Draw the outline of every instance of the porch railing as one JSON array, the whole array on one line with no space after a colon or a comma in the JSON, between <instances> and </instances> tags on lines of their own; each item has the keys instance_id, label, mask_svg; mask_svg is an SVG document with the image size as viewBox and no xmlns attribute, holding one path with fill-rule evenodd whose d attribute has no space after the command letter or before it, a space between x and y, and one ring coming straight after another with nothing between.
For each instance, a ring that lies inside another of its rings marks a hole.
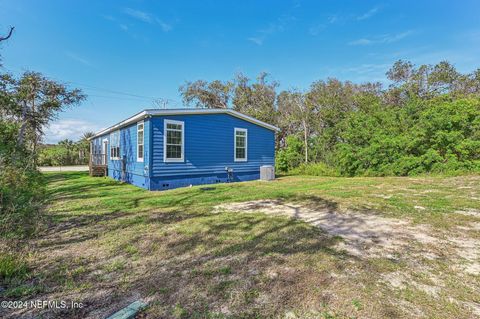
<instances>
[{"instance_id":1,"label":"porch railing","mask_svg":"<svg viewBox=\"0 0 480 319\"><path fill-rule=\"evenodd\" d=\"M107 176L107 155L105 154L91 154L90 156L89 169L89 175L92 176Z\"/></svg>"},{"instance_id":2,"label":"porch railing","mask_svg":"<svg viewBox=\"0 0 480 319\"><path fill-rule=\"evenodd\" d=\"M98 166L107 165L107 154L91 154L90 159L90 165Z\"/></svg>"}]
</instances>

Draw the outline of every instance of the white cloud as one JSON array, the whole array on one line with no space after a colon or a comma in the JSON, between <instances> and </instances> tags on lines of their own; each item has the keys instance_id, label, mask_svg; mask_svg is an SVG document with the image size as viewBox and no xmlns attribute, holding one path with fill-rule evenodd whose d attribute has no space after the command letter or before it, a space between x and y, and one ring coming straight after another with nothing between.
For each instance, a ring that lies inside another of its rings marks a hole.
<instances>
[{"instance_id":1,"label":"white cloud","mask_svg":"<svg viewBox=\"0 0 480 319\"><path fill-rule=\"evenodd\" d=\"M49 126L45 132L45 137L44 139L46 143L56 143L67 138L76 141L81 138L82 134L89 131L99 131L101 128L97 125L93 123L82 120L76 119L64 119L53 122Z\"/></svg>"},{"instance_id":2,"label":"white cloud","mask_svg":"<svg viewBox=\"0 0 480 319\"><path fill-rule=\"evenodd\" d=\"M313 36L315 36L319 35L321 31L322 31L327 28L326 27L324 24L317 24L319 25L314 25L309 28L309 34Z\"/></svg>"},{"instance_id":3,"label":"white cloud","mask_svg":"<svg viewBox=\"0 0 480 319\"><path fill-rule=\"evenodd\" d=\"M336 15L330 15L327 20L329 24L333 24L339 21L339 16L335 14Z\"/></svg>"},{"instance_id":4,"label":"white cloud","mask_svg":"<svg viewBox=\"0 0 480 319\"><path fill-rule=\"evenodd\" d=\"M394 34L387 34L371 38L363 38L349 42L348 44L351 45L369 45L374 44L391 43L396 42L405 38L414 33L410 30L402 33Z\"/></svg>"},{"instance_id":5,"label":"white cloud","mask_svg":"<svg viewBox=\"0 0 480 319\"><path fill-rule=\"evenodd\" d=\"M379 7L374 7L367 12L362 15L358 16L357 15L357 20L365 20L370 18L376 14L379 10Z\"/></svg>"},{"instance_id":6,"label":"white cloud","mask_svg":"<svg viewBox=\"0 0 480 319\"><path fill-rule=\"evenodd\" d=\"M167 32L171 30L172 28L172 26L157 18L155 20L160 26L164 32Z\"/></svg>"},{"instance_id":7,"label":"white cloud","mask_svg":"<svg viewBox=\"0 0 480 319\"><path fill-rule=\"evenodd\" d=\"M325 21L321 23L311 25L308 31L311 36L315 36L319 35L322 31L326 30L330 25L341 24L343 24L347 22L350 18L351 17L347 16L336 14L332 14L327 17Z\"/></svg>"},{"instance_id":8,"label":"white cloud","mask_svg":"<svg viewBox=\"0 0 480 319\"><path fill-rule=\"evenodd\" d=\"M365 13L360 15L350 14L340 13L342 14L331 14L327 16L325 22L312 25L309 29L309 34L313 36L317 36L322 31L326 29L331 25L343 25L354 20L365 20L371 18L379 12L380 8L381 7L377 6L371 9ZM364 39L360 39L358 44L361 45L370 44L370 40Z\"/></svg>"},{"instance_id":9,"label":"white cloud","mask_svg":"<svg viewBox=\"0 0 480 319\"><path fill-rule=\"evenodd\" d=\"M124 11L124 13L134 18L150 24L153 23L153 19L151 15L145 12L139 10L135 10L130 8L125 8Z\"/></svg>"},{"instance_id":10,"label":"white cloud","mask_svg":"<svg viewBox=\"0 0 480 319\"><path fill-rule=\"evenodd\" d=\"M349 42L349 45L368 45L374 43L372 40L364 38L363 38Z\"/></svg>"},{"instance_id":11,"label":"white cloud","mask_svg":"<svg viewBox=\"0 0 480 319\"><path fill-rule=\"evenodd\" d=\"M250 37L246 39L258 45L262 45L264 41L264 38L262 37Z\"/></svg>"},{"instance_id":12,"label":"white cloud","mask_svg":"<svg viewBox=\"0 0 480 319\"><path fill-rule=\"evenodd\" d=\"M115 21L115 18L113 16L109 15L102 15L103 18L109 21Z\"/></svg>"},{"instance_id":13,"label":"white cloud","mask_svg":"<svg viewBox=\"0 0 480 319\"><path fill-rule=\"evenodd\" d=\"M398 41L409 36L414 32L412 31L407 31L405 32L393 35L388 35L384 37L382 41L385 43L390 43Z\"/></svg>"},{"instance_id":14,"label":"white cloud","mask_svg":"<svg viewBox=\"0 0 480 319\"><path fill-rule=\"evenodd\" d=\"M81 63L87 66L91 66L92 64L88 60L73 52L68 51L64 53L66 54L66 56L73 60Z\"/></svg>"},{"instance_id":15,"label":"white cloud","mask_svg":"<svg viewBox=\"0 0 480 319\"><path fill-rule=\"evenodd\" d=\"M123 12L133 18L149 24L155 24L159 25L164 32L168 32L168 31L172 30L172 25L169 24L160 19L154 15L147 12L142 11L129 8L124 8Z\"/></svg>"},{"instance_id":16,"label":"white cloud","mask_svg":"<svg viewBox=\"0 0 480 319\"><path fill-rule=\"evenodd\" d=\"M247 40L252 42L258 45L262 45L268 36L279 32L283 32L288 26L291 22L295 20L295 17L291 16L283 16L279 18L278 18L276 22L272 23L270 23L268 27L257 31L257 35L252 37L248 37Z\"/></svg>"}]
</instances>

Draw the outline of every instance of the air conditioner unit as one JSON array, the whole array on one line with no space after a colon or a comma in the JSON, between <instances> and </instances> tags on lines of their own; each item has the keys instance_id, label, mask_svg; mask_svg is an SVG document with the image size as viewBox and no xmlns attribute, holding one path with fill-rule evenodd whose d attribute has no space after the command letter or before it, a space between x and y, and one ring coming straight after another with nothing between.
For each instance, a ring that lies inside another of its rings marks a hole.
<instances>
[{"instance_id":1,"label":"air conditioner unit","mask_svg":"<svg viewBox=\"0 0 480 319\"><path fill-rule=\"evenodd\" d=\"M275 175L274 168L272 165L265 165L260 167L260 180L270 181L275 179Z\"/></svg>"}]
</instances>

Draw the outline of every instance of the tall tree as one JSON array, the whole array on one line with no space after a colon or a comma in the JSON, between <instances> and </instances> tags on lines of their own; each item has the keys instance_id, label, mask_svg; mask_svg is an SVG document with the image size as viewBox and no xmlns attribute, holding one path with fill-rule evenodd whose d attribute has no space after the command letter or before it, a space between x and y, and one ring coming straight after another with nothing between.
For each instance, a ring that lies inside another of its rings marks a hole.
<instances>
[{"instance_id":1,"label":"tall tree","mask_svg":"<svg viewBox=\"0 0 480 319\"><path fill-rule=\"evenodd\" d=\"M230 82L224 82L217 80L210 82L202 80L198 80L193 82L187 82L178 89L183 99L184 104L189 105L193 105L198 108L228 108L230 102L233 84Z\"/></svg>"},{"instance_id":2,"label":"tall tree","mask_svg":"<svg viewBox=\"0 0 480 319\"><path fill-rule=\"evenodd\" d=\"M291 90L293 91L284 91L280 93L278 101L279 123L293 132L297 131L301 132L304 148L304 160L306 164L309 160L309 140L312 130L312 123L315 117L314 110L311 103L307 102L306 95L300 92Z\"/></svg>"},{"instance_id":3,"label":"tall tree","mask_svg":"<svg viewBox=\"0 0 480 319\"><path fill-rule=\"evenodd\" d=\"M232 108L237 111L244 113L266 122L274 124L276 118L275 114L276 90L279 84L274 81L268 81L268 73L260 73L255 82L251 83L250 79L242 74L236 75L233 81L228 81L224 82L217 80L210 82L199 80L192 82L187 82L178 89L182 96L184 104L188 106L194 106L200 108Z\"/></svg>"},{"instance_id":4,"label":"tall tree","mask_svg":"<svg viewBox=\"0 0 480 319\"><path fill-rule=\"evenodd\" d=\"M388 70L386 74L388 79L392 81L388 91L385 93L386 99L390 105L399 106L404 106L409 101L413 99L430 99L441 95L450 94L458 97L472 94L476 95L480 94L480 69L468 74L460 74L453 65L447 61L442 61L435 65L424 65L416 66L410 62L399 60Z\"/></svg>"},{"instance_id":5,"label":"tall tree","mask_svg":"<svg viewBox=\"0 0 480 319\"><path fill-rule=\"evenodd\" d=\"M79 150L79 158L82 162L89 159L90 155L90 141L89 139L93 137L96 133L89 131L84 133L83 133L81 138L77 143Z\"/></svg>"},{"instance_id":6,"label":"tall tree","mask_svg":"<svg viewBox=\"0 0 480 319\"><path fill-rule=\"evenodd\" d=\"M19 79L6 75L0 77L0 86L10 101L13 102L10 107L2 109L2 115L6 116L20 125L17 141L20 146L28 142L27 146L35 153L38 144L43 136L45 127L51 120L55 119L58 113L64 110L68 107L79 104L86 96L78 89L69 89L64 85L48 79L39 73L30 71L24 73Z\"/></svg>"},{"instance_id":7,"label":"tall tree","mask_svg":"<svg viewBox=\"0 0 480 319\"><path fill-rule=\"evenodd\" d=\"M241 73L236 75L234 82L235 84L234 90L233 105L234 110L251 116L268 123L275 124L276 116L275 104L277 95L276 90L279 84L275 81L268 81L268 73L263 72L258 75L256 82L250 84L250 79Z\"/></svg>"},{"instance_id":8,"label":"tall tree","mask_svg":"<svg viewBox=\"0 0 480 319\"><path fill-rule=\"evenodd\" d=\"M76 146L74 142L72 140L68 139L64 139L64 140L58 142L58 145L64 148L65 150L65 158L64 160L65 164L63 165L70 165L75 164L75 158Z\"/></svg>"}]
</instances>

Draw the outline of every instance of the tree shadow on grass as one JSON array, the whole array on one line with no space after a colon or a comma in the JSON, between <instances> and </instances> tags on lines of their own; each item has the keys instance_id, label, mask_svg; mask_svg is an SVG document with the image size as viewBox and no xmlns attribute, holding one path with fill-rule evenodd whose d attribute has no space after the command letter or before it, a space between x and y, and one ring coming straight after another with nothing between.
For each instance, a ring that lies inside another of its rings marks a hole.
<instances>
[{"instance_id":1,"label":"tree shadow on grass","mask_svg":"<svg viewBox=\"0 0 480 319\"><path fill-rule=\"evenodd\" d=\"M177 230L175 236L167 237L163 244L169 253L147 276L139 276L133 284L135 290L143 294L158 291L168 290L170 294L156 297L158 302L167 307L177 304L187 305L187 314L192 315L199 313L205 314L212 309L218 309L218 304L225 303L236 316L252 316L257 312L260 317L269 317L281 314L284 309L300 307L306 298L312 299L310 287L317 285L328 288L331 283L331 278L326 271L319 271L301 264L301 268L291 271L288 265L296 260L315 263L323 258L335 269L343 268L344 260L351 257L332 248L340 239L329 236L319 229L296 219L259 214L228 212L222 212L215 214L189 214L190 222L198 227L198 231L187 227ZM317 205L335 210L336 203L317 197L308 196L309 200L315 200ZM257 306L259 295L270 300L270 305ZM266 278L267 272L273 270L284 275L274 278ZM234 298L225 298L225 293L242 295ZM222 288L222 282L232 282L230 288ZM226 275L219 269L226 269L232 274ZM175 216L181 212L176 211L168 214ZM323 298L320 292L316 293L319 298ZM203 297L198 298L199 291Z\"/></svg>"},{"instance_id":2,"label":"tree shadow on grass","mask_svg":"<svg viewBox=\"0 0 480 319\"><path fill-rule=\"evenodd\" d=\"M327 235L321 230L298 220L255 213L210 212L203 196L219 196L231 202L230 189L220 189L198 190L175 193L142 193L148 191L139 190L138 195L131 198L120 198L114 206L121 205L127 209L103 207L108 212L77 215L85 208L76 207L71 211L53 213L59 219L52 224L42 241L42 249L53 252L81 243L96 247L98 237L111 234L122 238L123 233L128 244L137 247L161 247L140 249L134 260L123 250L115 252L130 264L141 265L144 270L140 273L136 268L118 269L108 282L93 280L89 274L79 275L75 280L91 285L93 290L106 290L109 296L90 294L84 297L89 307L82 310L78 317L94 313L106 316L128 304L134 298L153 296L155 302L167 308L159 317L172 317L170 310L177 304L185 305L187 315L204 314L210 311L216 311L224 304L230 309L232 315L270 317L280 314L287 309L307 306L304 301L309 299L328 300L321 292L333 283L327 271L306 265L324 262L333 269L342 269L345 259L353 258L335 250L334 246L339 239ZM87 200L94 197L114 198L127 191L117 190L124 186L113 180L78 181L69 182L64 185L56 185L51 191L52 198L66 202L77 199ZM316 196L287 194L280 200L307 203L313 207L334 212L338 209L337 203ZM83 259L69 261L71 269L82 266ZM123 281L127 273L130 280L127 291ZM53 272L61 263L48 265ZM312 292L313 286L323 287L319 292ZM269 304L261 304L261 298L268 298ZM72 174L76 178L84 177L84 173ZM53 176L50 182L63 180ZM279 274L269 278L269 271ZM128 212L129 208L137 209L134 213ZM111 194L104 188L112 188ZM152 245L143 245L151 240ZM138 229L134 236L130 232Z\"/></svg>"},{"instance_id":3,"label":"tree shadow on grass","mask_svg":"<svg viewBox=\"0 0 480 319\"><path fill-rule=\"evenodd\" d=\"M55 182L68 180L71 181L79 178L83 178L88 176L88 172L46 172L48 173L43 173L44 179L48 184L55 183Z\"/></svg>"},{"instance_id":4,"label":"tree shadow on grass","mask_svg":"<svg viewBox=\"0 0 480 319\"><path fill-rule=\"evenodd\" d=\"M296 256L308 259L313 256L329 259L344 259L344 255L332 248L338 240L327 235L320 230L295 219L256 214L227 212L207 212L194 210L197 193L192 196L185 194L169 203L177 208L173 211L149 210L132 213L116 210L107 213L77 216L56 213L60 220L49 229L49 235L42 240L42 250L55 251L83 242L96 241L98 237L107 234L121 235L123 231L129 231L138 226L146 231L127 239L130 245L137 246L141 243L152 239L168 253L156 256L154 251L140 251L138 259L145 259L146 271L142 274L135 273L127 293L119 288L123 285L115 279L111 282L89 282L96 289L107 289L110 297L89 295L86 300L90 306L80 316L87 316L93 311L99 311L105 315L126 305L135 295L144 297L167 289L170 293L157 295L156 300L168 308L178 303L188 305L188 314L209 311L204 304L227 303L234 313L250 316L256 311L265 316L280 313L284 309L297 306L305 296L305 285L313 283L327 287L330 283L326 273L302 269L292 274L286 265ZM298 196L297 200L315 200L317 204L335 211L336 203L317 197ZM273 300L271 305L279 308L257 309L257 295L262 294ZM273 268L280 273L284 272L281 281L274 279L263 282L267 270ZM234 302L224 296L227 291L238 291L242 300ZM231 269L232 275L220 275L217 268ZM133 198L131 204L138 207L142 198ZM231 287L223 287L222 281L232 281ZM157 231L167 232L160 242ZM204 297L197 299L195 291L201 291ZM54 263L49 266L53 270L62 264ZM78 260L72 262L71 268L77 267ZM206 275L212 267L214 274ZM129 261L129 256L123 255Z\"/></svg>"}]
</instances>

